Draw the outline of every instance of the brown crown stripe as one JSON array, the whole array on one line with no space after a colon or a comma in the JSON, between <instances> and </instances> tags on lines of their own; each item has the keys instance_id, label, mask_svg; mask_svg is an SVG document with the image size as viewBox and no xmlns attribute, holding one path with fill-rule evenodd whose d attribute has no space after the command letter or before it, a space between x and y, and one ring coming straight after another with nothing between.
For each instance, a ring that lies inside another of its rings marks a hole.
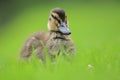
<instances>
[{"instance_id":1,"label":"brown crown stripe","mask_svg":"<svg viewBox=\"0 0 120 80\"><path fill-rule=\"evenodd\" d=\"M55 9L51 12L53 12L59 15L59 16L62 20L63 22L65 19L65 11L62 9Z\"/></svg>"}]
</instances>

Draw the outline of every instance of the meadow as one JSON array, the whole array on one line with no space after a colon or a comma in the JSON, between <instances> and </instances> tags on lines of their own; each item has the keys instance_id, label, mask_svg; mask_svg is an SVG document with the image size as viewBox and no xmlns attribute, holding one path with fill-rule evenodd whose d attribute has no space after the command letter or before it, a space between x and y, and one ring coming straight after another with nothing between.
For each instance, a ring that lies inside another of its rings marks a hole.
<instances>
[{"instance_id":1,"label":"meadow","mask_svg":"<svg viewBox=\"0 0 120 80\"><path fill-rule=\"evenodd\" d=\"M47 5L35 5L27 7L21 11L17 15L15 18L10 21L5 25L3 26L6 28L1 28L0 33L0 80L120 80L120 7L119 3L78 3L72 2L68 4L67 2L63 3L58 3L56 0L56 4L52 3L46 6ZM48 30L47 29L47 23L50 10L56 7L60 7L65 9L67 13L69 22L69 26L72 33L71 36L76 46L77 52L76 51L76 56L71 61L67 61L64 57L60 56L57 59L57 60L56 64L52 64L47 58L47 63L45 67L33 54L31 61L27 62L24 61L19 59L19 52L23 44L27 37L35 32L44 31Z\"/></svg>"}]
</instances>

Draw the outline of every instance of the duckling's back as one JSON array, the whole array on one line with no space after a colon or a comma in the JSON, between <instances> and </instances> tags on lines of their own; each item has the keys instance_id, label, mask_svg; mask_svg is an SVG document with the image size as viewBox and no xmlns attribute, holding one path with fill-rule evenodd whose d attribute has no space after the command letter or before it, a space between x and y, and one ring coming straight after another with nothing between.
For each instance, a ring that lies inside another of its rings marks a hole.
<instances>
[{"instance_id":1,"label":"duckling's back","mask_svg":"<svg viewBox=\"0 0 120 80\"><path fill-rule=\"evenodd\" d=\"M36 33L35 33L28 38L25 42L20 53L21 57L22 57L27 60L29 59L33 51L34 49L34 51L38 57L42 59L42 61L45 61L45 57L43 47L44 49L44 46L46 43L49 37L49 32L38 32Z\"/></svg>"}]
</instances>

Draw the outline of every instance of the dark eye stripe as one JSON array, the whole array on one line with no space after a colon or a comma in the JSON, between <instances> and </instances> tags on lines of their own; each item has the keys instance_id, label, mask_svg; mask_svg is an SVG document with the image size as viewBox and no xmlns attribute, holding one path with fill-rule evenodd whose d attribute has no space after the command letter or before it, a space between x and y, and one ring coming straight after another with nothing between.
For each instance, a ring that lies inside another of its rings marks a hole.
<instances>
[{"instance_id":1,"label":"dark eye stripe","mask_svg":"<svg viewBox=\"0 0 120 80\"><path fill-rule=\"evenodd\" d=\"M51 15L54 19L58 21L59 24L60 22L60 20L56 17L53 15Z\"/></svg>"}]
</instances>

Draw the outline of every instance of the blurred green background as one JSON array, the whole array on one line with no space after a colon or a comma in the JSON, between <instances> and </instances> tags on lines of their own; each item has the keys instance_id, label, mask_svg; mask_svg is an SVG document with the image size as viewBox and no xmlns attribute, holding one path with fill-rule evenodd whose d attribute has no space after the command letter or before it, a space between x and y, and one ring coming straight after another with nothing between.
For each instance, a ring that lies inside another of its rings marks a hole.
<instances>
[{"instance_id":1,"label":"blurred green background","mask_svg":"<svg viewBox=\"0 0 120 80\"><path fill-rule=\"evenodd\" d=\"M39 0L0 0L0 55L0 80L6 80L10 79L17 80L34 80L32 79L39 80L41 79L46 80L89 80L120 80L120 25L120 0L76 0L70 1L64 0L58 1L60 0L43 0L45 1ZM72 34L71 36L76 46L77 50L77 54L75 58L72 62L69 62L65 61L61 56L58 60L57 64L53 65L52 66L49 62L45 69L42 64L38 62L39 61L35 59L34 58L32 62L26 63L19 61L19 52L23 44L27 37L34 33L34 32L45 31L47 30L47 24L49 13L52 8L54 8L59 7L65 9L66 12L68 17L70 30L71 30Z\"/></svg>"}]
</instances>

